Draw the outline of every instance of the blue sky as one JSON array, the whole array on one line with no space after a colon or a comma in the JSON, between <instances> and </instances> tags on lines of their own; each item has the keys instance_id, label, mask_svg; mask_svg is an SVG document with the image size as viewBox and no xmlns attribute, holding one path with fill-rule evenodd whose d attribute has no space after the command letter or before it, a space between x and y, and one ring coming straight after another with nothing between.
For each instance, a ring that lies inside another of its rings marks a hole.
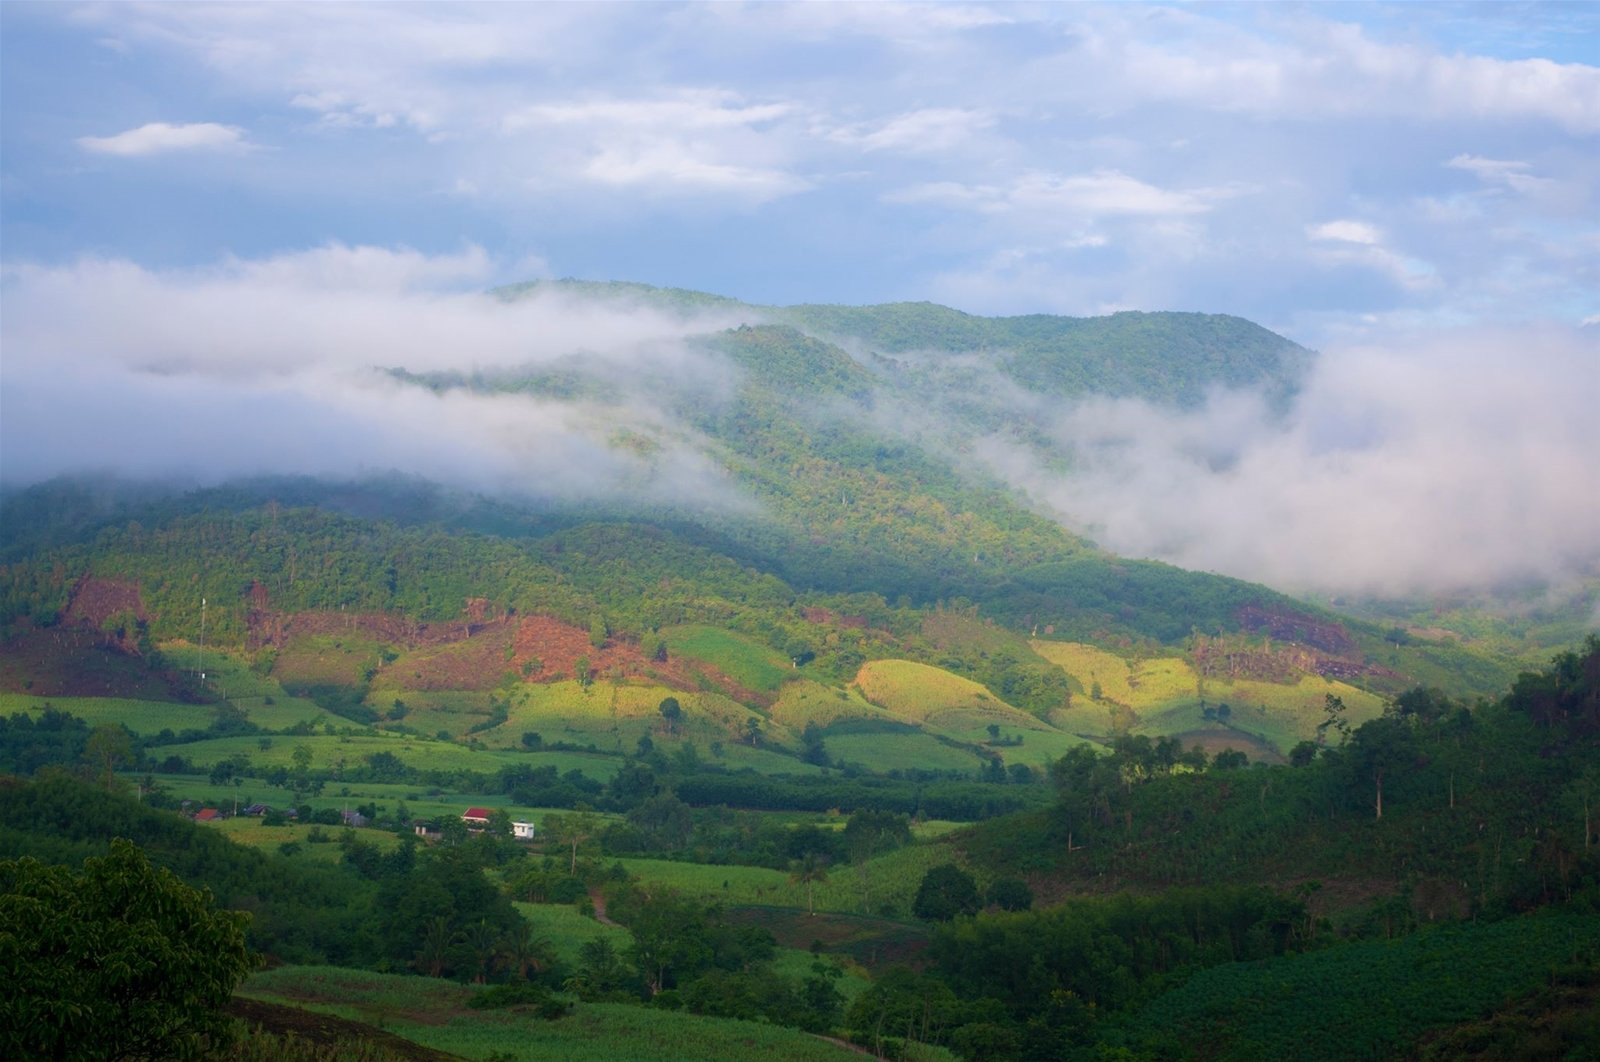
<instances>
[{"instance_id":1,"label":"blue sky","mask_svg":"<svg viewBox=\"0 0 1600 1062\"><path fill-rule=\"evenodd\" d=\"M1600 577L1600 16L1600 4L228 4L3 2L0 16L0 479L15 483L88 468L216 479L239 472L403 469L489 488L637 492L640 478L592 435L604 418L534 402L400 393L372 367L465 368L560 359L579 349L626 370L727 376L685 351L683 335L727 320L687 322L542 298L509 309L481 295L492 285L546 276L628 280L711 291L757 303L935 301L983 314L1190 310L1243 315L1321 352L1287 417L1233 394L1188 413L1119 404L1046 410L1049 430L1083 459L1067 479L996 440L973 453L1067 523L1119 551L1303 588L1399 593ZM661 435L672 467L648 472L663 492L737 506L700 444L643 395L627 415ZM1109 431L1129 441L1101 454L1087 442Z\"/></svg>"},{"instance_id":2,"label":"blue sky","mask_svg":"<svg viewBox=\"0 0 1600 1062\"><path fill-rule=\"evenodd\" d=\"M697 287L760 302L936 300L978 313L1185 309L1239 313L1317 345L1377 326L1544 320L1575 324L1600 313L1600 9L1591 4L1327 5L331 5L6 3L2 15L4 260L56 264L93 254L162 269L277 255L340 242L448 255L482 247L494 282L543 273Z\"/></svg>"}]
</instances>

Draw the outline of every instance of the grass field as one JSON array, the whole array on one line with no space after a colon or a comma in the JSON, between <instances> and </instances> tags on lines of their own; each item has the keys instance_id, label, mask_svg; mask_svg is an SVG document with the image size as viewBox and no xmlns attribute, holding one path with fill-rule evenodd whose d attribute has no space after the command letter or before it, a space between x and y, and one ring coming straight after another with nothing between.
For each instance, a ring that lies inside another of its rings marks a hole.
<instances>
[{"instance_id":1,"label":"grass field","mask_svg":"<svg viewBox=\"0 0 1600 1062\"><path fill-rule=\"evenodd\" d=\"M700 625L683 625L665 628L661 632L672 655L712 665L739 685L758 692L775 694L783 684L797 677L791 661L775 650L734 632Z\"/></svg>"},{"instance_id":2,"label":"grass field","mask_svg":"<svg viewBox=\"0 0 1600 1062\"><path fill-rule=\"evenodd\" d=\"M62 697L41 698L30 694L4 693L0 695L0 714L11 715L24 711L37 717L47 705L82 719L91 726L121 723L137 735L154 735L165 729L180 732L187 729L206 729L214 720L215 714L209 706L116 698Z\"/></svg>"},{"instance_id":3,"label":"grass field","mask_svg":"<svg viewBox=\"0 0 1600 1062\"><path fill-rule=\"evenodd\" d=\"M855 1051L794 1030L756 1023L710 1018L623 1004L579 1004L572 1014L553 1022L535 1020L516 1010L474 1011L464 1005L474 989L435 979L327 968L287 966L254 974L238 991L243 996L326 1012L375 1025L420 1044L474 1059L493 1056L532 1062L799 1062L829 1062L860 1057ZM947 1052L931 1050L921 1058L943 1060L953 1058Z\"/></svg>"},{"instance_id":4,"label":"grass field","mask_svg":"<svg viewBox=\"0 0 1600 1062\"><path fill-rule=\"evenodd\" d=\"M887 907L898 917L908 917L912 901L926 871L940 864L958 861L953 848L936 840L907 846L858 865L842 864L829 868L828 878L813 887L816 910L877 915ZM806 887L791 882L786 871L760 867L706 865L662 860L625 858L617 861L643 881L668 886L708 903L728 905L757 905L805 910L807 906Z\"/></svg>"},{"instance_id":5,"label":"grass field","mask_svg":"<svg viewBox=\"0 0 1600 1062\"><path fill-rule=\"evenodd\" d=\"M910 731L824 735L824 745L829 755L835 762L856 764L870 771L886 772L891 770L917 768L921 769L975 771L982 766L979 757L971 751L942 743L930 733Z\"/></svg>"},{"instance_id":6,"label":"grass field","mask_svg":"<svg viewBox=\"0 0 1600 1062\"><path fill-rule=\"evenodd\" d=\"M515 764L554 765L562 772L577 768L596 780L609 781L620 765L618 758L583 752L513 752L508 750L476 749L450 742L389 733L360 733L354 734L287 736L252 736L232 737L156 747L150 753L157 760L171 753L185 757L198 767L207 767L236 755L247 757L251 770L293 766L294 749L303 746L311 751L313 771L364 765L367 756L386 751L408 766L424 770L465 770L493 773L503 766Z\"/></svg>"},{"instance_id":7,"label":"grass field","mask_svg":"<svg viewBox=\"0 0 1600 1062\"><path fill-rule=\"evenodd\" d=\"M550 941L558 960L569 967L577 963L579 947L591 940L600 937L608 939L620 955L632 942L631 933L623 927L603 924L577 910L576 906L568 904L536 904L515 902L514 907L534 929L536 934Z\"/></svg>"}]
</instances>

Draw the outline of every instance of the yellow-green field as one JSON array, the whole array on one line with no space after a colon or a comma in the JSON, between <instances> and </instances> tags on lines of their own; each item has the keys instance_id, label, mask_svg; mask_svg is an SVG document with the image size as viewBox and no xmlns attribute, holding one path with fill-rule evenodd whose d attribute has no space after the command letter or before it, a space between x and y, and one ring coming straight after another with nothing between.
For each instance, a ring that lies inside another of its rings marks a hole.
<instances>
[{"instance_id":1,"label":"yellow-green field","mask_svg":"<svg viewBox=\"0 0 1600 1062\"><path fill-rule=\"evenodd\" d=\"M1316 725L1324 720L1325 697L1338 696L1347 708L1346 719L1355 726L1382 713L1383 699L1344 682L1308 675L1291 684L1244 679L1229 681L1200 678L1182 657L1165 657L1131 661L1089 645L1034 640L1034 650L1068 672L1088 690L1098 683L1103 699L1096 701L1087 696L1074 696L1071 708L1053 711L1050 721L1062 730L1107 736L1118 730L1164 735L1223 726L1262 740L1284 753L1299 741L1314 738ZM1201 699L1214 710L1227 704L1226 718L1208 721L1202 713Z\"/></svg>"},{"instance_id":2,"label":"yellow-green field","mask_svg":"<svg viewBox=\"0 0 1600 1062\"><path fill-rule=\"evenodd\" d=\"M958 711L979 713L988 721L1019 727L1040 727L1038 720L998 699L980 684L937 667L906 660L879 660L864 664L856 678L856 685L867 699L908 720L918 722L936 722L939 715Z\"/></svg>"},{"instance_id":3,"label":"yellow-green field","mask_svg":"<svg viewBox=\"0 0 1600 1062\"><path fill-rule=\"evenodd\" d=\"M798 680L784 686L778 698L768 711L771 719L798 734L809 724L826 727L838 721L858 718L877 719L894 718L885 709L866 700L857 688L842 690L810 680Z\"/></svg>"}]
</instances>

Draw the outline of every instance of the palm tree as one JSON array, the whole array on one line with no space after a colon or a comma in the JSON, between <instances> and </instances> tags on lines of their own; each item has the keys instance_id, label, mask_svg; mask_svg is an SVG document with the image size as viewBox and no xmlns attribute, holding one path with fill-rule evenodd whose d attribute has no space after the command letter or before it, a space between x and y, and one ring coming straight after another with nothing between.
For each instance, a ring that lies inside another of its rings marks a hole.
<instances>
[{"instance_id":1,"label":"palm tree","mask_svg":"<svg viewBox=\"0 0 1600 1062\"><path fill-rule=\"evenodd\" d=\"M433 977L439 977L448 961L450 951L457 939L451 931L448 920L443 916L437 916L428 923L415 963L419 970Z\"/></svg>"},{"instance_id":2,"label":"palm tree","mask_svg":"<svg viewBox=\"0 0 1600 1062\"><path fill-rule=\"evenodd\" d=\"M804 858L791 863L790 883L801 884L806 886L808 905L808 914L814 917L814 884L827 881L827 862L813 852L807 852Z\"/></svg>"},{"instance_id":3,"label":"palm tree","mask_svg":"<svg viewBox=\"0 0 1600 1062\"><path fill-rule=\"evenodd\" d=\"M499 955L506 967L525 980L529 979L529 970L540 972L547 968L554 959L551 942L546 938L537 936L532 926L525 921L520 920L502 936L499 947Z\"/></svg>"},{"instance_id":4,"label":"palm tree","mask_svg":"<svg viewBox=\"0 0 1600 1062\"><path fill-rule=\"evenodd\" d=\"M480 984L485 983L499 951L501 937L497 929L480 918L480 922L468 929L463 936L464 943L471 953L477 969L474 981Z\"/></svg>"}]
</instances>

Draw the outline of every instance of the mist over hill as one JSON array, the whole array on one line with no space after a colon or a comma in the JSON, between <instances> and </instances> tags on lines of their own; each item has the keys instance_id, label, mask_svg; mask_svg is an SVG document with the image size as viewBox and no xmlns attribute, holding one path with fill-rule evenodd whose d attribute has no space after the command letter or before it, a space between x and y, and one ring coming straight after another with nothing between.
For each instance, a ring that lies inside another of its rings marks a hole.
<instances>
[{"instance_id":1,"label":"mist over hill","mask_svg":"<svg viewBox=\"0 0 1600 1062\"><path fill-rule=\"evenodd\" d=\"M5 288L4 478L8 488L84 472L210 485L261 473L351 479L394 471L550 513L575 508L691 522L788 560L785 574L803 584L844 585L886 564L918 569L943 586L959 568L985 573L1059 560L1091 541L1111 551L1264 582L1290 592L1397 597L1541 586L1560 588L1564 607L1587 611L1600 546L1600 501L1582 456L1600 448L1583 393L1596 368L1593 336L1556 332L1514 360L1493 334L1437 338L1408 349L1313 352L1241 318L1193 313L1121 313L1100 317L977 317L934 304L762 307L699 292L617 283L540 281L483 293L462 288L483 269L474 253L442 258L338 246L194 273L156 272L116 261L27 269Z\"/></svg>"}]
</instances>

